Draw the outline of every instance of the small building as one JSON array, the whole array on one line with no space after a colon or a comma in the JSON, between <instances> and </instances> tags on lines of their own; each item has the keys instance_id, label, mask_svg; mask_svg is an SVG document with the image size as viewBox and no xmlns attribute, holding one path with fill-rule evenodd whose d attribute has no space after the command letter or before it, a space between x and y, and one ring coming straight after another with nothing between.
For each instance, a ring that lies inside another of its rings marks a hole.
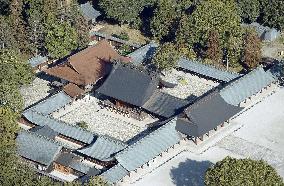
<instances>
[{"instance_id":1,"label":"small building","mask_svg":"<svg viewBox=\"0 0 284 186\"><path fill-rule=\"evenodd\" d=\"M47 68L47 66L49 63L48 59L49 58L45 57L39 55L37 56L36 56L32 58L29 59L28 62L32 67L33 71L40 71L44 68Z\"/></svg>"},{"instance_id":2,"label":"small building","mask_svg":"<svg viewBox=\"0 0 284 186\"><path fill-rule=\"evenodd\" d=\"M33 132L25 131L21 131L18 135L16 139L18 146L18 152L20 156L29 161L33 163L37 169L44 171L51 165L55 158L60 152L62 148L60 144L53 140L49 138L45 137Z\"/></svg>"},{"instance_id":3,"label":"small building","mask_svg":"<svg viewBox=\"0 0 284 186\"><path fill-rule=\"evenodd\" d=\"M280 32L278 31L274 28L267 30L264 34L264 39L265 41L269 41L270 42L275 40L280 36Z\"/></svg>"},{"instance_id":4,"label":"small building","mask_svg":"<svg viewBox=\"0 0 284 186\"><path fill-rule=\"evenodd\" d=\"M114 159L115 154L121 151L127 147L127 146L128 145L123 142L113 138L106 135L102 136L98 136L98 137L93 143L78 150L77 151L79 154L85 157L90 161L94 163L103 167L107 167L112 165L115 164L115 157Z\"/></svg>"},{"instance_id":5,"label":"small building","mask_svg":"<svg viewBox=\"0 0 284 186\"><path fill-rule=\"evenodd\" d=\"M147 115L147 114L151 114L155 116L164 118L168 118L176 114L182 110L189 102L186 100L181 99L162 92L158 88L160 84L160 79L158 73L149 71L131 64L123 64L117 63L113 68L111 72L101 87L100 87L95 91L104 96L100 99L104 99L102 103L106 107L119 112L125 115L139 120L143 120Z\"/></svg>"},{"instance_id":6,"label":"small building","mask_svg":"<svg viewBox=\"0 0 284 186\"><path fill-rule=\"evenodd\" d=\"M80 5L80 9L85 19L88 21L89 25L94 24L92 25L96 24L97 20L97 19L101 14L98 10L94 9L94 8L91 3L91 1L90 3L89 1L85 3Z\"/></svg>"},{"instance_id":7,"label":"small building","mask_svg":"<svg viewBox=\"0 0 284 186\"><path fill-rule=\"evenodd\" d=\"M112 60L119 60L123 59L112 47L107 41L103 40L95 45L87 48L75 54L68 58L68 61L64 63L45 70L44 72L52 76L59 78L61 82L65 85L71 83L75 84L82 89L90 91L95 84L102 78L109 74L111 70L112 66Z\"/></svg>"}]
</instances>

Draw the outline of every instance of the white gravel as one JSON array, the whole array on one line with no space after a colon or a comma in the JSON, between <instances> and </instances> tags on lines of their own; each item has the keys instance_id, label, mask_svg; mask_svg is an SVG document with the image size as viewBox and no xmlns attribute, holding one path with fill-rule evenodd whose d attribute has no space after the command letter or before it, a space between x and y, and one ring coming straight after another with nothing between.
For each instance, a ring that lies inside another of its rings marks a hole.
<instances>
[{"instance_id":1,"label":"white gravel","mask_svg":"<svg viewBox=\"0 0 284 186\"><path fill-rule=\"evenodd\" d=\"M21 95L23 96L24 102L24 106L27 107L35 103L49 95L49 92L51 89L48 84L50 82L39 78L35 78L35 80L30 85L24 86L20 88Z\"/></svg>"},{"instance_id":2,"label":"white gravel","mask_svg":"<svg viewBox=\"0 0 284 186\"><path fill-rule=\"evenodd\" d=\"M178 71L174 69L172 71L167 73L163 78L163 80L174 83L175 82L179 84L176 87L172 88L163 88L162 91L171 95L184 99L188 98L193 95L198 97L209 90L218 85L218 83L214 83L213 81L207 80L193 75L189 73L186 73L182 71Z\"/></svg>"},{"instance_id":3,"label":"white gravel","mask_svg":"<svg viewBox=\"0 0 284 186\"><path fill-rule=\"evenodd\" d=\"M105 134L120 140L125 141L130 139L141 132L145 129L146 124L154 122L155 120L151 118L147 118L143 121L139 121L131 118L128 118L105 109L101 109L98 104L99 100L92 96L86 96L84 99L73 102L71 106L68 106L65 110L61 109L58 113L53 113L54 117L65 122L75 125L77 122L84 121L88 124L88 130L101 135Z\"/></svg>"}]
</instances>

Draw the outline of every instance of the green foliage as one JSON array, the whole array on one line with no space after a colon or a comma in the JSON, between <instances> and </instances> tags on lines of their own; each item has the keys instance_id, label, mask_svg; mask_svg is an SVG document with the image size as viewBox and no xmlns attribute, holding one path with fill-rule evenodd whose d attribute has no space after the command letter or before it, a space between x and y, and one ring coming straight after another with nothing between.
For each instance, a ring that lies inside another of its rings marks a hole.
<instances>
[{"instance_id":1,"label":"green foliage","mask_svg":"<svg viewBox=\"0 0 284 186\"><path fill-rule=\"evenodd\" d=\"M122 45L119 49L120 54L123 56L125 56L131 53L132 52L132 48L128 45L124 44L125 45Z\"/></svg>"},{"instance_id":2,"label":"green foliage","mask_svg":"<svg viewBox=\"0 0 284 186\"><path fill-rule=\"evenodd\" d=\"M236 0L236 2L240 10L240 14L243 21L244 22L254 22L259 17L260 13L260 4L259 0Z\"/></svg>"},{"instance_id":3,"label":"green foliage","mask_svg":"<svg viewBox=\"0 0 284 186\"><path fill-rule=\"evenodd\" d=\"M214 166L210 168L206 171L205 180L205 184L208 186L218 185L219 186L225 186L230 185L235 186L244 185L248 186L263 185L267 186L272 185L274 186L279 185L279 186L284 184L282 179L277 173L275 169L262 160L257 160L257 161L249 159L238 159L227 157L221 161L217 162Z\"/></svg>"},{"instance_id":4,"label":"green foliage","mask_svg":"<svg viewBox=\"0 0 284 186\"><path fill-rule=\"evenodd\" d=\"M189 46L189 47L184 46L180 45L181 46L177 46L178 50L180 56L187 57L185 58L193 60L196 59L196 54L192 48L192 47Z\"/></svg>"},{"instance_id":5,"label":"green foliage","mask_svg":"<svg viewBox=\"0 0 284 186\"><path fill-rule=\"evenodd\" d=\"M261 59L261 42L256 32L254 31L247 31L244 41L244 62L247 66L247 67L251 69L256 67L259 63Z\"/></svg>"},{"instance_id":6,"label":"green foliage","mask_svg":"<svg viewBox=\"0 0 284 186\"><path fill-rule=\"evenodd\" d=\"M13 34L13 30L9 22L9 17L7 16L0 16L0 45L1 43L0 49L10 49L15 48L13 49L18 49L18 46L15 38Z\"/></svg>"},{"instance_id":7,"label":"green foliage","mask_svg":"<svg viewBox=\"0 0 284 186\"><path fill-rule=\"evenodd\" d=\"M77 123L77 127L78 126L84 129L88 129L88 125L85 121L81 121Z\"/></svg>"},{"instance_id":8,"label":"green foliage","mask_svg":"<svg viewBox=\"0 0 284 186\"><path fill-rule=\"evenodd\" d=\"M232 67L239 62L240 58L241 47L242 41L242 29L240 25L240 18L237 6L233 0L224 1L222 0L207 0L197 4L196 8L191 15L183 15L180 22L179 27L177 34L176 41L179 45L195 46L195 50L199 51L198 55L202 55L207 43L210 31L213 30L219 33L220 47L222 50L226 49L229 60Z\"/></svg>"},{"instance_id":9,"label":"green foliage","mask_svg":"<svg viewBox=\"0 0 284 186\"><path fill-rule=\"evenodd\" d=\"M177 61L179 58L179 53L176 49L174 45L171 43L164 43L166 44L161 45L157 52L156 53L153 59L153 64L160 70L170 70L176 66Z\"/></svg>"},{"instance_id":10,"label":"green foliage","mask_svg":"<svg viewBox=\"0 0 284 186\"><path fill-rule=\"evenodd\" d=\"M51 14L50 13L47 21L48 29L45 42L46 46L46 47L51 58L61 58L67 55L72 51L76 49L77 48L78 36L75 29L67 22L60 22L56 21L56 18Z\"/></svg>"},{"instance_id":11,"label":"green foliage","mask_svg":"<svg viewBox=\"0 0 284 186\"><path fill-rule=\"evenodd\" d=\"M116 37L120 39L128 41L129 39L128 33L124 32L120 33L119 35L115 34L112 34L113 37Z\"/></svg>"},{"instance_id":12,"label":"green foliage","mask_svg":"<svg viewBox=\"0 0 284 186\"><path fill-rule=\"evenodd\" d=\"M133 27L137 27L141 25L141 20L139 16L145 7L152 5L155 1L156 0L139 0L141 1L133 0L99 0L99 4L100 8L105 12L106 17L117 21L121 24L128 24Z\"/></svg>"},{"instance_id":13,"label":"green foliage","mask_svg":"<svg viewBox=\"0 0 284 186\"><path fill-rule=\"evenodd\" d=\"M219 33L217 31L213 31L213 30L209 32L209 36L207 44L207 48L206 55L207 58L212 60L216 62L220 62L222 58L222 51L220 46Z\"/></svg>"},{"instance_id":14,"label":"green foliage","mask_svg":"<svg viewBox=\"0 0 284 186\"><path fill-rule=\"evenodd\" d=\"M91 178L89 182L86 186L108 186L109 184L100 176L95 176Z\"/></svg>"},{"instance_id":15,"label":"green foliage","mask_svg":"<svg viewBox=\"0 0 284 186\"><path fill-rule=\"evenodd\" d=\"M280 30L284 29L284 4L282 1L276 0L260 0L262 17L262 22L267 25L271 27L273 27Z\"/></svg>"}]
</instances>

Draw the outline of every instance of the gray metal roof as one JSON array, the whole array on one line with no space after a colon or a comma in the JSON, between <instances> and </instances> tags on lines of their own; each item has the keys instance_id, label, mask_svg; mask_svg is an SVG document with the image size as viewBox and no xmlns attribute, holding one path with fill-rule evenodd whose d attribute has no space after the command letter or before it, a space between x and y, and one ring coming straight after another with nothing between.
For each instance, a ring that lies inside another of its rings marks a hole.
<instances>
[{"instance_id":1,"label":"gray metal roof","mask_svg":"<svg viewBox=\"0 0 284 186\"><path fill-rule=\"evenodd\" d=\"M77 140L84 143L89 144L93 141L95 134L92 133L86 130L79 127L74 126L55 119L48 116L45 116L39 113L32 111L28 110L23 113L23 116L32 123L33 123L40 126L48 126L55 131L63 135Z\"/></svg>"},{"instance_id":2,"label":"gray metal roof","mask_svg":"<svg viewBox=\"0 0 284 186\"><path fill-rule=\"evenodd\" d=\"M53 139L58 135L58 132L55 131L48 126L37 126L30 129L31 132L34 132L42 136L44 136L48 138Z\"/></svg>"},{"instance_id":3,"label":"gray metal roof","mask_svg":"<svg viewBox=\"0 0 284 186\"><path fill-rule=\"evenodd\" d=\"M147 110L160 116L162 116L168 118L173 116L177 114L182 111L183 108L190 103L189 101L178 98L162 92L161 93L158 89L142 107Z\"/></svg>"},{"instance_id":4,"label":"gray metal roof","mask_svg":"<svg viewBox=\"0 0 284 186\"><path fill-rule=\"evenodd\" d=\"M113 67L111 72L101 87L99 87L96 91L107 96L114 98L139 107L143 105L147 101L157 88L159 80L156 74L145 71L147 70L139 69L138 67L127 64L118 64Z\"/></svg>"},{"instance_id":5,"label":"gray metal roof","mask_svg":"<svg viewBox=\"0 0 284 186\"><path fill-rule=\"evenodd\" d=\"M198 137L206 133L219 125L223 123L233 116L240 112L244 108L228 104L228 103L223 100L219 93L219 90L214 90L207 95L203 97L187 108L185 111L187 118L183 117L184 118L178 118L176 126L176 130L187 135L194 136Z\"/></svg>"},{"instance_id":6,"label":"gray metal roof","mask_svg":"<svg viewBox=\"0 0 284 186\"><path fill-rule=\"evenodd\" d=\"M81 12L82 10L83 16L84 16L86 20L90 20L95 21L97 17L101 15L101 14L98 10L94 9L94 8L90 2L86 2L88 3L81 4L80 6Z\"/></svg>"},{"instance_id":7,"label":"gray metal roof","mask_svg":"<svg viewBox=\"0 0 284 186\"><path fill-rule=\"evenodd\" d=\"M36 67L36 66L41 64L49 60L47 59L49 58L45 57L39 55L37 56L36 56L32 58L29 59L28 62L32 67Z\"/></svg>"},{"instance_id":8,"label":"gray metal roof","mask_svg":"<svg viewBox=\"0 0 284 186\"><path fill-rule=\"evenodd\" d=\"M176 118L175 118L167 123L133 144L129 146L124 150L116 155L115 157L119 163L120 164L126 169L130 171L134 170L141 166L160 154L167 149L180 141L181 138L179 134L175 129L176 123Z\"/></svg>"},{"instance_id":9,"label":"gray metal roof","mask_svg":"<svg viewBox=\"0 0 284 186\"><path fill-rule=\"evenodd\" d=\"M133 52L127 55L127 56L131 58L132 62L132 64L136 65L140 65L145 61L151 59L154 55L158 47L158 44L152 42L148 44L143 46L144 47L139 48Z\"/></svg>"},{"instance_id":10,"label":"gray metal roof","mask_svg":"<svg viewBox=\"0 0 284 186\"><path fill-rule=\"evenodd\" d=\"M37 104L28 110L32 110L40 113L44 115L46 115L50 114L55 111L61 108L72 101L72 99L66 94L62 91L48 98Z\"/></svg>"},{"instance_id":11,"label":"gray metal roof","mask_svg":"<svg viewBox=\"0 0 284 186\"><path fill-rule=\"evenodd\" d=\"M264 71L263 67L258 67L258 68L254 70L240 78L234 81L233 81L228 85L223 88L220 92L220 94L224 100L228 103L233 105L237 105L243 101L247 98L255 94L261 90L263 88L270 84L274 81L276 80L272 73L268 71Z\"/></svg>"},{"instance_id":12,"label":"gray metal roof","mask_svg":"<svg viewBox=\"0 0 284 186\"><path fill-rule=\"evenodd\" d=\"M121 180L122 178L128 174L128 172L122 165L118 164L116 165L100 175L108 182L113 184Z\"/></svg>"},{"instance_id":13,"label":"gray metal roof","mask_svg":"<svg viewBox=\"0 0 284 186\"><path fill-rule=\"evenodd\" d=\"M196 61L189 60L185 58L181 57L183 58L180 58L177 64L177 67L191 71L204 76L212 78L218 80L226 82L228 82L240 76L240 74L233 73L215 68L212 66L202 64Z\"/></svg>"},{"instance_id":14,"label":"gray metal roof","mask_svg":"<svg viewBox=\"0 0 284 186\"><path fill-rule=\"evenodd\" d=\"M16 142L17 140L18 148L18 152L21 156L39 163L48 166L51 164L55 157L60 151L62 147L59 143L57 143L54 141L45 137L39 135L35 133L26 131L21 131L17 137Z\"/></svg>"},{"instance_id":15,"label":"gray metal roof","mask_svg":"<svg viewBox=\"0 0 284 186\"><path fill-rule=\"evenodd\" d=\"M141 44L129 42L130 41L123 40L119 38L111 36L107 34L101 32L95 31L90 31L89 35L92 37L93 36L98 36L106 39L109 40L124 44L128 45L132 47L139 48L141 47Z\"/></svg>"},{"instance_id":16,"label":"gray metal roof","mask_svg":"<svg viewBox=\"0 0 284 186\"><path fill-rule=\"evenodd\" d=\"M274 28L271 29L266 31L264 35L264 40L269 41L273 41L277 39L280 35L280 32L278 31Z\"/></svg>"},{"instance_id":17,"label":"gray metal roof","mask_svg":"<svg viewBox=\"0 0 284 186\"><path fill-rule=\"evenodd\" d=\"M90 145L79 150L77 151L79 152L93 158L103 161L109 161L113 159L114 154L115 154L120 151L127 147L127 144L126 144L121 141L115 139L108 136L99 136L94 143L90 144Z\"/></svg>"}]
</instances>

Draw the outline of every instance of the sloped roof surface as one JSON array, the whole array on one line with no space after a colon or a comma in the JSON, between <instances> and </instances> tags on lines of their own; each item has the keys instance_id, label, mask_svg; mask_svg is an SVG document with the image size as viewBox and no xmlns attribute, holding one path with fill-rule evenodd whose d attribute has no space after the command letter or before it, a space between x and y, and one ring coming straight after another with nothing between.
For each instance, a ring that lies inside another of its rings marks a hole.
<instances>
[{"instance_id":1,"label":"sloped roof surface","mask_svg":"<svg viewBox=\"0 0 284 186\"><path fill-rule=\"evenodd\" d=\"M264 71L263 67L258 67L258 68L254 70L240 78L235 81L232 82L221 90L220 94L224 100L230 104L235 105L237 105L244 100L249 97L260 91L260 90L268 85L274 81L275 81L275 77L268 71Z\"/></svg>"},{"instance_id":2,"label":"sloped roof surface","mask_svg":"<svg viewBox=\"0 0 284 186\"><path fill-rule=\"evenodd\" d=\"M186 109L185 108L185 112L189 120L181 119L179 118L177 121L176 129L181 132L186 134L198 137L206 133L219 125L223 123L230 118L235 115L244 108L232 105L231 105L226 102L222 98L217 89L204 97L197 101Z\"/></svg>"},{"instance_id":3,"label":"sloped roof surface","mask_svg":"<svg viewBox=\"0 0 284 186\"><path fill-rule=\"evenodd\" d=\"M147 110L158 115L168 118L177 114L182 111L181 109L186 106L189 102L185 100L175 97L165 93L161 92L158 89L142 107Z\"/></svg>"},{"instance_id":4,"label":"sloped roof surface","mask_svg":"<svg viewBox=\"0 0 284 186\"><path fill-rule=\"evenodd\" d=\"M32 110L40 113L44 115L48 115L61 108L72 101L70 97L63 92L60 92L46 99L32 107L28 110Z\"/></svg>"},{"instance_id":5,"label":"sloped roof surface","mask_svg":"<svg viewBox=\"0 0 284 186\"><path fill-rule=\"evenodd\" d=\"M240 76L239 74L229 72L218 69L208 65L205 65L195 61L189 60L185 58L180 58L177 64L178 67L194 72L198 74L218 80L226 82L228 82Z\"/></svg>"},{"instance_id":6,"label":"sloped roof surface","mask_svg":"<svg viewBox=\"0 0 284 186\"><path fill-rule=\"evenodd\" d=\"M49 60L47 59L49 58L41 56L39 55L40 56L36 56L34 57L29 59L28 62L32 67L36 67L36 66L41 64Z\"/></svg>"},{"instance_id":7,"label":"sloped roof surface","mask_svg":"<svg viewBox=\"0 0 284 186\"><path fill-rule=\"evenodd\" d=\"M158 79L156 75L152 75L144 70L140 70L135 67L131 65L122 64L118 64L114 66L112 71L101 87L99 87L96 91L107 96L117 99L136 106L142 106L150 97L154 92L158 84Z\"/></svg>"},{"instance_id":8,"label":"sloped roof surface","mask_svg":"<svg viewBox=\"0 0 284 186\"><path fill-rule=\"evenodd\" d=\"M176 123L176 119L173 119L167 123L146 136L135 143L129 146L124 150L116 155L115 157L119 163L120 164L126 169L130 171L134 170L146 163L167 149L180 141L180 137L179 133L175 130Z\"/></svg>"},{"instance_id":9,"label":"sloped roof surface","mask_svg":"<svg viewBox=\"0 0 284 186\"><path fill-rule=\"evenodd\" d=\"M128 172L122 165L118 164L116 165L105 172L101 174L102 176L107 182L111 183L115 183L119 181L125 176L129 173Z\"/></svg>"},{"instance_id":10,"label":"sloped roof surface","mask_svg":"<svg viewBox=\"0 0 284 186\"><path fill-rule=\"evenodd\" d=\"M55 157L60 151L62 147L59 144L52 140L39 135L38 134L26 131L21 131L17 137L16 142L17 140L18 148L18 152L21 156L26 158L40 163L47 166L51 164Z\"/></svg>"},{"instance_id":11,"label":"sloped roof surface","mask_svg":"<svg viewBox=\"0 0 284 186\"><path fill-rule=\"evenodd\" d=\"M48 126L37 126L32 128L31 127L30 131L33 132L37 133L39 135L44 136L48 138L53 139L58 135L58 132L55 131Z\"/></svg>"},{"instance_id":12,"label":"sloped roof surface","mask_svg":"<svg viewBox=\"0 0 284 186\"><path fill-rule=\"evenodd\" d=\"M32 123L33 123L40 126L47 126L54 130L55 131L65 136L75 139L84 143L89 144L93 141L95 134L81 128L71 125L47 116L45 116L39 113L32 111L31 112L30 110L23 113L23 116Z\"/></svg>"},{"instance_id":13,"label":"sloped roof surface","mask_svg":"<svg viewBox=\"0 0 284 186\"><path fill-rule=\"evenodd\" d=\"M78 171L86 174L91 171L97 173L98 175L100 171L93 167L82 162L82 158L72 153L62 153L57 157L58 158L54 161L62 165L69 167Z\"/></svg>"},{"instance_id":14,"label":"sloped roof surface","mask_svg":"<svg viewBox=\"0 0 284 186\"><path fill-rule=\"evenodd\" d=\"M132 64L136 65L140 65L146 60L151 59L154 55L157 49L158 45L158 44L152 42L148 44L139 48L133 52L127 55L127 56L131 58L132 62Z\"/></svg>"},{"instance_id":15,"label":"sloped roof surface","mask_svg":"<svg viewBox=\"0 0 284 186\"><path fill-rule=\"evenodd\" d=\"M124 143L108 136L99 136L94 143L90 144L90 145L79 150L77 151L79 152L93 158L103 161L109 161L113 159L114 158L112 158L114 154L122 150L128 146Z\"/></svg>"},{"instance_id":16,"label":"sloped roof surface","mask_svg":"<svg viewBox=\"0 0 284 186\"><path fill-rule=\"evenodd\" d=\"M65 85L63 89L64 92L68 95L73 98L84 93L84 90L79 87L75 84L71 83L70 83L66 85Z\"/></svg>"},{"instance_id":17,"label":"sloped roof surface","mask_svg":"<svg viewBox=\"0 0 284 186\"><path fill-rule=\"evenodd\" d=\"M67 63L56 66L45 70L46 73L66 80L72 83L79 85L85 85L95 83L97 80L111 72L111 61L116 59L120 59L122 58L110 45L106 40L101 40L95 45L87 48L73 55L69 58Z\"/></svg>"},{"instance_id":18,"label":"sloped roof surface","mask_svg":"<svg viewBox=\"0 0 284 186\"><path fill-rule=\"evenodd\" d=\"M90 2L86 2L88 3L81 4L80 7L84 17L86 18L84 19L91 20L96 19L97 17L101 15L101 13L93 8L93 7Z\"/></svg>"}]
</instances>

